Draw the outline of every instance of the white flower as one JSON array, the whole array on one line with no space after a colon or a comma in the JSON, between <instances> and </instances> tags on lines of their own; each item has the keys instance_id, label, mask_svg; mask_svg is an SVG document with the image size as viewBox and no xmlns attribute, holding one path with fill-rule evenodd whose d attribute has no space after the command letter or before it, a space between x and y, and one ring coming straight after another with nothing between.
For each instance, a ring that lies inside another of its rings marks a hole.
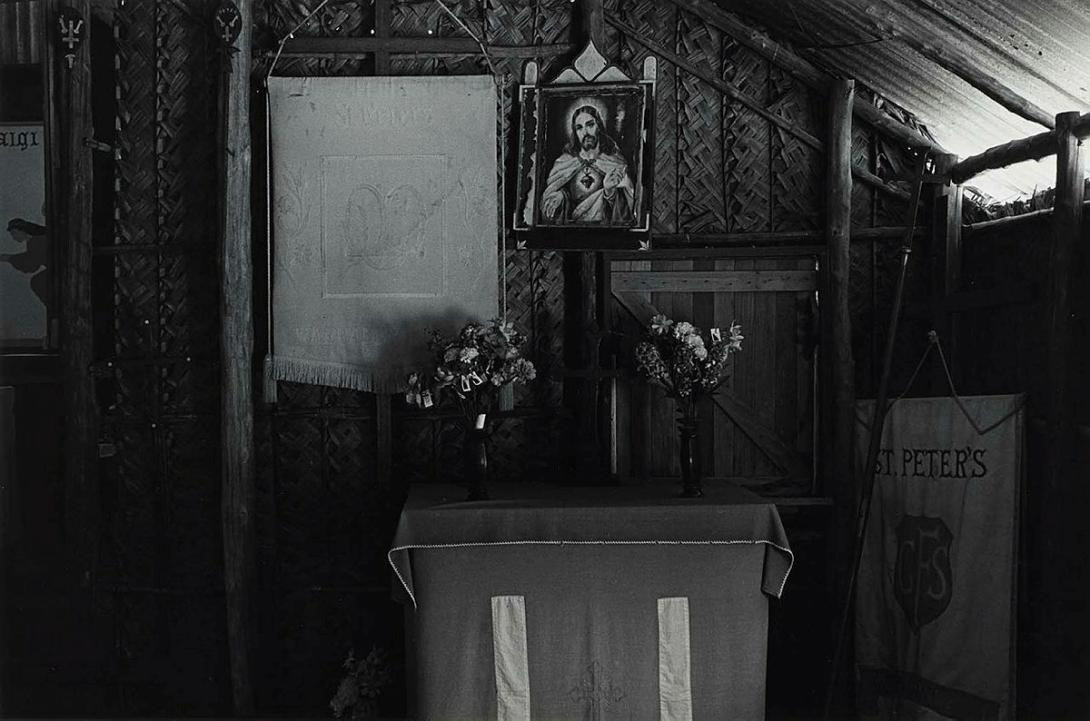
<instances>
[{"instance_id":1,"label":"white flower","mask_svg":"<svg viewBox=\"0 0 1090 721\"><path fill-rule=\"evenodd\" d=\"M651 320L651 329L653 333L661 335L667 332L673 321L662 314L657 314Z\"/></svg>"},{"instance_id":2,"label":"white flower","mask_svg":"<svg viewBox=\"0 0 1090 721\"><path fill-rule=\"evenodd\" d=\"M676 324L674 331L676 337L681 338L690 335L694 332L694 326L690 323L684 321Z\"/></svg>"},{"instance_id":3,"label":"white flower","mask_svg":"<svg viewBox=\"0 0 1090 721\"><path fill-rule=\"evenodd\" d=\"M462 348L459 358L460 361L468 363L475 359L479 355L479 351L475 348L472 347Z\"/></svg>"}]
</instances>

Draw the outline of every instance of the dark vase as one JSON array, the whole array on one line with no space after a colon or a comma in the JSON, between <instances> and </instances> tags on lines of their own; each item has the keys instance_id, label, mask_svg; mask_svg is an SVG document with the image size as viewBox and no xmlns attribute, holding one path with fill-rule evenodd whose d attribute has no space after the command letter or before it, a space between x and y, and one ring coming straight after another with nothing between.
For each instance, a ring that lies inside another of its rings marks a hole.
<instances>
[{"instance_id":1,"label":"dark vase","mask_svg":"<svg viewBox=\"0 0 1090 721\"><path fill-rule=\"evenodd\" d=\"M488 467L487 444L489 433L486 429L476 428L469 428L466 432L462 449L463 477L469 488L468 500L483 500L488 498L487 484L488 478Z\"/></svg>"},{"instance_id":2,"label":"dark vase","mask_svg":"<svg viewBox=\"0 0 1090 721\"><path fill-rule=\"evenodd\" d=\"M692 396L678 399L678 426L680 445L680 462L682 477L682 486L681 497L690 498L703 498L702 477L698 432L699 426L698 400Z\"/></svg>"}]
</instances>

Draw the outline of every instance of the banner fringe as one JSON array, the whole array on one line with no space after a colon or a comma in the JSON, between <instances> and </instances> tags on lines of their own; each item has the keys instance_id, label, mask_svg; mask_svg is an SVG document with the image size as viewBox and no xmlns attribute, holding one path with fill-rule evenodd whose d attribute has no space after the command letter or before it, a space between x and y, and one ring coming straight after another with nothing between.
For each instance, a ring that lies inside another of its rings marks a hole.
<instances>
[{"instance_id":1,"label":"banner fringe","mask_svg":"<svg viewBox=\"0 0 1090 721\"><path fill-rule=\"evenodd\" d=\"M408 369L387 369L380 373L356 365L317 361L279 356L272 356L267 359L267 378L298 383L336 387L381 394L395 394L405 392Z\"/></svg>"}]
</instances>

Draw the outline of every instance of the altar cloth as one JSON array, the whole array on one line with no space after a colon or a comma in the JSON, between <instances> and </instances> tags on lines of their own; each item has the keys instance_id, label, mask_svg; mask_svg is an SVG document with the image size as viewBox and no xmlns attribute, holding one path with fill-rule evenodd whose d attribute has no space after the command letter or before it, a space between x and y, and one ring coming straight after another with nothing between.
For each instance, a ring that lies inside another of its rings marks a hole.
<instances>
[{"instance_id":1,"label":"altar cloth","mask_svg":"<svg viewBox=\"0 0 1090 721\"><path fill-rule=\"evenodd\" d=\"M704 500L673 499L674 489L662 487L566 488L519 485L492 488L494 500L461 503L465 490L454 486L415 486L405 506L388 558L414 611L417 719L763 719L767 649L768 597L781 595L793 560L775 505L736 487L712 488Z\"/></svg>"}]
</instances>

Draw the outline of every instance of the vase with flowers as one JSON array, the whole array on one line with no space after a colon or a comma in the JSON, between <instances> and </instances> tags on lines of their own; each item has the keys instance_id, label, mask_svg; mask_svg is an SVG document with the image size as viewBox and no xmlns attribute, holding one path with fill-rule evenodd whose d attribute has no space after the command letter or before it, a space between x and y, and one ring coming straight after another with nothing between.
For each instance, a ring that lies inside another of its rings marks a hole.
<instances>
[{"instance_id":1,"label":"vase with flowers","mask_svg":"<svg viewBox=\"0 0 1090 721\"><path fill-rule=\"evenodd\" d=\"M706 341L700 329L685 321L677 322L659 313L652 318L646 330L644 340L636 345L635 354L637 370L651 381L664 387L667 396L675 399L677 405L683 491L683 497L699 497L703 495L698 440L700 398L712 395L730 375L729 355L741 350L741 327L733 322L728 329L712 328Z\"/></svg>"},{"instance_id":2,"label":"vase with flowers","mask_svg":"<svg viewBox=\"0 0 1090 721\"><path fill-rule=\"evenodd\" d=\"M464 477L469 486L469 499L474 500L487 498L489 418L498 401L500 389L509 384L529 382L537 376L533 363L520 354L524 338L510 322L494 319L487 322L469 322L455 336L445 336L433 330L428 345L433 357L431 368L409 375L406 402L421 408L450 404L460 411L465 431L462 452Z\"/></svg>"}]
</instances>

